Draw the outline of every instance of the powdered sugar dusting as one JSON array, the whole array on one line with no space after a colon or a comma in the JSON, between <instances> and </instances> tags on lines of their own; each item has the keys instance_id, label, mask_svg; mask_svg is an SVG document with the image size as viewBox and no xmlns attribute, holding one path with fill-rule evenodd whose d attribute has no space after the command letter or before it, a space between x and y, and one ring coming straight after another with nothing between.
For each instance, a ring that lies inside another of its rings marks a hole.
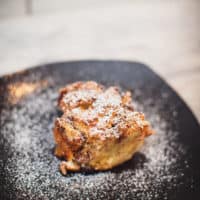
<instances>
[{"instance_id":1,"label":"powdered sugar dusting","mask_svg":"<svg viewBox=\"0 0 200 200\"><path fill-rule=\"evenodd\" d=\"M131 97L131 92L129 91L122 93L118 87L113 86L106 88L99 84L93 81L88 81L86 82L77 82L69 84L65 87L61 89L60 97L58 102L59 106L64 113L61 118L70 121L73 125L73 121L77 121L82 123L87 126L87 133L91 136L97 135L103 140L110 137L120 138L126 137L126 132L130 131L134 126L135 132L141 133L138 137L144 137L148 134L151 134L151 130L148 121L145 120L143 114L135 111L133 105Z\"/></svg>"},{"instance_id":2,"label":"powdered sugar dusting","mask_svg":"<svg viewBox=\"0 0 200 200\"><path fill-rule=\"evenodd\" d=\"M81 100L85 102L86 102L91 99L96 98L97 94L98 93L94 90L83 90L79 91L79 90L77 91L71 91L71 92L66 94L63 99L65 103L69 103L70 106L72 106Z\"/></svg>"},{"instance_id":3,"label":"powdered sugar dusting","mask_svg":"<svg viewBox=\"0 0 200 200\"><path fill-rule=\"evenodd\" d=\"M147 107L149 99L146 100L146 104L140 104L140 102L135 102L137 109L147 112L148 118L154 127L156 134L147 139L144 146L139 153L134 156L132 160L110 171L93 173L88 174L82 173L69 174L67 177L63 177L58 170L59 161L52 153L54 142L52 132L53 121L57 115L56 106L57 88L46 88L36 94L30 95L15 106L3 109L1 115L1 122L2 126L0 143L3 143L9 146L8 158L5 172L7 175L6 182L10 184L16 195L16 199L48 199L52 198L63 199L122 199L127 198L146 199L167 198L167 190L177 187L178 180L182 175L180 170L177 170L179 160L185 153L181 145L176 142L178 132L174 132L166 119L159 115L159 105L150 107ZM165 184L165 190L162 189Z\"/></svg>"}]
</instances>

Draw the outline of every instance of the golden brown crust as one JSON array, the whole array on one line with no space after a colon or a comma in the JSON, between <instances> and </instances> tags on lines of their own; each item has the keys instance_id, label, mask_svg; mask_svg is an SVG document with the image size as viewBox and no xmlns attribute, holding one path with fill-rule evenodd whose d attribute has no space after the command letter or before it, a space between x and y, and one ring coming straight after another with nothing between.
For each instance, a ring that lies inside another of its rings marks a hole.
<instances>
[{"instance_id":1,"label":"golden brown crust","mask_svg":"<svg viewBox=\"0 0 200 200\"><path fill-rule=\"evenodd\" d=\"M76 82L72 84L70 84L60 90L60 95L58 100L58 104L61 110L64 112L68 109L72 109L73 108L82 106L83 107L89 105L94 101L97 94L102 91L104 87L102 85L96 84L98 83L91 81L89 81L84 83L82 82ZM81 91L79 95L78 91Z\"/></svg>"},{"instance_id":2,"label":"golden brown crust","mask_svg":"<svg viewBox=\"0 0 200 200\"><path fill-rule=\"evenodd\" d=\"M58 100L58 104L60 108L64 113L62 117L56 119L54 130L54 135L56 143L56 147L55 154L59 157L64 158L67 162L62 163L60 167L62 173L66 174L67 170L72 171L74 165L74 171L80 170L82 168L100 170L104 170L109 169L131 158L133 155L143 143L144 138L152 134L152 131L149 124L142 113L135 112L132 103L130 91L121 94L119 88L115 87L110 87L106 90L103 86L92 81L87 82L78 82L71 84L60 90L60 96Z\"/></svg>"}]
</instances>

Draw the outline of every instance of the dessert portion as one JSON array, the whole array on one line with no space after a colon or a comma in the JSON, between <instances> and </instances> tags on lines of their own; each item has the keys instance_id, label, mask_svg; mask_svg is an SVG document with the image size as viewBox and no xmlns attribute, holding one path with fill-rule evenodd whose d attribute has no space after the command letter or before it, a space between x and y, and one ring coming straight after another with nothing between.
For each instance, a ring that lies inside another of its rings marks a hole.
<instances>
[{"instance_id":1,"label":"dessert portion","mask_svg":"<svg viewBox=\"0 0 200 200\"><path fill-rule=\"evenodd\" d=\"M144 138L152 134L153 132L148 121L146 121L143 114L134 110L130 92L121 92L118 87L110 87L106 88L98 83L91 81L86 82L76 82L68 85L60 90L60 95L58 101L58 105L64 114L61 117L56 119L54 129L54 135L56 144L55 155L62 159L60 166L60 170L63 175L67 174L67 171L94 170L105 170L110 169L130 159L133 155L142 145L144 141Z\"/></svg>"}]
</instances>

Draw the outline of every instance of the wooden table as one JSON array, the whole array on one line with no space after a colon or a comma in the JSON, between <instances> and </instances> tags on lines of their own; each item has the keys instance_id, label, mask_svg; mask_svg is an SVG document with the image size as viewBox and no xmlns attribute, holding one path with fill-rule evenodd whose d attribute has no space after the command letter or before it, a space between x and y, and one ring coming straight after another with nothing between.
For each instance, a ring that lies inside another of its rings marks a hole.
<instances>
[{"instance_id":1,"label":"wooden table","mask_svg":"<svg viewBox=\"0 0 200 200\"><path fill-rule=\"evenodd\" d=\"M134 60L143 62L149 65L169 83L183 98L200 120L200 11L200 1L196 0L168 0L164 1L156 0L147 1L141 0L133 1L114 1L107 5L89 7L84 9L78 8L47 15L43 15L39 14L28 17L22 17L17 19L3 20L0 21L0 73L1 75L46 62L69 60L92 59L113 59Z\"/></svg>"}]
</instances>

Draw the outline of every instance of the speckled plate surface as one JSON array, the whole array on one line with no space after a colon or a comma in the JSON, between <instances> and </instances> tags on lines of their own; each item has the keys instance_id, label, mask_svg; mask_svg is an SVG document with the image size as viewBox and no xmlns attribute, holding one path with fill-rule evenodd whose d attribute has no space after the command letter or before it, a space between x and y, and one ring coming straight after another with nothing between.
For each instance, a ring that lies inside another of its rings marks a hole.
<instances>
[{"instance_id":1,"label":"speckled plate surface","mask_svg":"<svg viewBox=\"0 0 200 200\"><path fill-rule=\"evenodd\" d=\"M200 128L192 113L185 104L169 86L157 75L146 66L142 64L132 62L110 61L80 61L49 64L0 78L0 199L123 199L200 199ZM59 115L56 105L58 89L66 84L81 80L93 80L106 85L119 85L124 89L132 90L136 109L144 112L157 133L147 139L143 148L129 161L109 171L92 173L70 173L65 177L61 175L58 169L59 161L53 154L54 142L52 134L52 129L55 118Z\"/></svg>"}]
</instances>

